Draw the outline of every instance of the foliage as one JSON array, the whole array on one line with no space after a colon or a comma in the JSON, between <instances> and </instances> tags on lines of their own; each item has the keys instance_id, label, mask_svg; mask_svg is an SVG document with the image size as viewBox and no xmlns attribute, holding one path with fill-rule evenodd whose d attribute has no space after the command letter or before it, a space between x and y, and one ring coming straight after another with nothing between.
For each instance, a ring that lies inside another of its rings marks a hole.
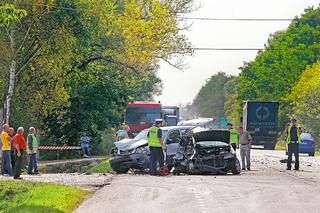
<instances>
[{"instance_id":1,"label":"foliage","mask_svg":"<svg viewBox=\"0 0 320 213\"><path fill-rule=\"evenodd\" d=\"M229 79L224 86L225 96L225 100L224 104L225 114L226 118L230 121L236 126L240 126L242 125L240 122L240 116L242 112L242 104L238 101L237 100L238 93L239 79L238 77L233 77Z\"/></svg>"},{"instance_id":2,"label":"foliage","mask_svg":"<svg viewBox=\"0 0 320 213\"><path fill-rule=\"evenodd\" d=\"M0 88L1 96L5 99L8 95L7 88L9 75L13 62L16 66L13 73L15 85L13 96L10 123L13 127L22 126L26 128L32 125L38 127L46 138L45 143L53 145L77 145L80 132L85 131L95 140L98 147L101 140L100 135L104 130L119 126L122 122L126 104L130 101L137 100L151 100L153 95L161 93L161 82L157 76L158 60L164 60L176 67L174 59L185 54L191 54L189 41L180 33L184 28L179 27L178 18L179 14L189 12L193 7L193 0L140 0L136 1L128 0L115 1L111 0L96 1L92 0L64 0L60 1L48 0L31 1L21 0L15 2L15 6L24 9L28 15L18 23L9 27L12 33L0 35L0 62L1 83ZM13 41L13 54L5 54L11 49L8 40Z\"/></svg>"},{"instance_id":3,"label":"foliage","mask_svg":"<svg viewBox=\"0 0 320 213\"><path fill-rule=\"evenodd\" d=\"M7 4L3 6L0 6L0 27L2 26L6 28L7 28L12 24L20 20L27 15L27 12L25 10L17 9L14 5L10 4Z\"/></svg>"},{"instance_id":4,"label":"foliage","mask_svg":"<svg viewBox=\"0 0 320 213\"><path fill-rule=\"evenodd\" d=\"M225 103L225 91L224 89L225 85L232 77L227 76L224 72L219 72L211 77L202 88L201 88L194 101L193 104L196 108L199 116L208 117L221 118L225 117L224 105Z\"/></svg>"},{"instance_id":5,"label":"foliage","mask_svg":"<svg viewBox=\"0 0 320 213\"><path fill-rule=\"evenodd\" d=\"M235 108L245 100L280 101L280 127L283 127L290 117L292 117L293 111L292 107L288 98L294 86L299 79L301 74L306 67L314 63L320 58L320 8L307 8L300 18L296 17L290 25L287 30L274 33L268 40L265 51L259 51L257 56L254 61L247 63L241 68L242 72L240 73L237 100L235 103Z\"/></svg>"},{"instance_id":6,"label":"foliage","mask_svg":"<svg viewBox=\"0 0 320 213\"><path fill-rule=\"evenodd\" d=\"M320 132L318 128L320 124L319 120L320 118L320 61L311 66L308 66L301 76L299 80L293 88L291 95L289 96L289 100L292 102L293 110L295 114L303 124L306 130L310 131L318 139L320 136Z\"/></svg>"},{"instance_id":7,"label":"foliage","mask_svg":"<svg viewBox=\"0 0 320 213\"><path fill-rule=\"evenodd\" d=\"M0 212L70 212L79 205L83 198L89 194L89 192L67 186L53 184L35 183L29 183L22 181L0 181Z\"/></svg>"}]
</instances>

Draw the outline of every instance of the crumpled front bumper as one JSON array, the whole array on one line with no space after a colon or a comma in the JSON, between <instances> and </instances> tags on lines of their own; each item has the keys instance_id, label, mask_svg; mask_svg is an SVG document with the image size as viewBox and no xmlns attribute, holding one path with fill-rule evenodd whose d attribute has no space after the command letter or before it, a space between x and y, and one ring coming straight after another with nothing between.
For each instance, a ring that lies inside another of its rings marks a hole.
<instances>
[{"instance_id":1,"label":"crumpled front bumper","mask_svg":"<svg viewBox=\"0 0 320 213\"><path fill-rule=\"evenodd\" d=\"M124 167L129 168L138 169L143 170L149 168L150 157L148 155L144 154L140 154L134 153L135 154L122 155L118 155L112 156L111 161L110 159L110 164L112 168Z\"/></svg>"}]
</instances>

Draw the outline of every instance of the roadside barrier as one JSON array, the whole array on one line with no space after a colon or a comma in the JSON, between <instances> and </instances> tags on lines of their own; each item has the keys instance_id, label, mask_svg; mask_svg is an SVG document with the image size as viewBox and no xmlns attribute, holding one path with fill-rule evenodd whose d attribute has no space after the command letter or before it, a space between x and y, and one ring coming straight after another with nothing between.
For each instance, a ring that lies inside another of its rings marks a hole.
<instances>
[{"instance_id":1,"label":"roadside barrier","mask_svg":"<svg viewBox=\"0 0 320 213\"><path fill-rule=\"evenodd\" d=\"M39 146L38 149L41 150L81 150L81 147L77 146Z\"/></svg>"},{"instance_id":2,"label":"roadside barrier","mask_svg":"<svg viewBox=\"0 0 320 213\"><path fill-rule=\"evenodd\" d=\"M56 159L60 160L60 151L76 151L78 156L81 158L82 154L81 153L82 148L79 146L39 146L38 148L40 151L56 151ZM44 156L42 153L41 157L47 156L50 153L46 152L44 154Z\"/></svg>"}]
</instances>

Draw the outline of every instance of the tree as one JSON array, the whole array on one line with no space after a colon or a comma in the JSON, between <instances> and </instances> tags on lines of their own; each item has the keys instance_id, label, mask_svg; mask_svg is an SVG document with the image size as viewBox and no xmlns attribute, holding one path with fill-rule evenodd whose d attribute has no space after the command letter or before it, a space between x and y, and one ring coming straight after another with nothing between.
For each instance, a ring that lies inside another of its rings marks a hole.
<instances>
[{"instance_id":1,"label":"tree","mask_svg":"<svg viewBox=\"0 0 320 213\"><path fill-rule=\"evenodd\" d=\"M219 118L221 118L225 117L225 112L224 108L225 100L225 92L224 88L225 84L232 78L223 73L224 72L219 72L211 77L201 89L194 100L193 104L196 108L199 116Z\"/></svg>"},{"instance_id":2,"label":"tree","mask_svg":"<svg viewBox=\"0 0 320 213\"><path fill-rule=\"evenodd\" d=\"M104 129L118 126L122 123L123 115L127 102L134 100L151 100L153 95L161 92L161 82L156 76L158 60L164 60L174 66L180 66L173 60L191 52L190 45L186 38L179 33L183 30L178 22L178 16L191 10L192 6L192 0L141 0L137 1L127 0L116 1L112 0L96 1L92 0L32 1L21 0L15 1L15 5L26 10L29 15L13 26L14 37L16 42L15 51L15 59L17 66L14 77L15 83L13 90L11 113L7 116L12 126L25 126L34 125L41 129L47 141L53 144L76 144L80 131L88 131L99 141L99 135ZM0 70L5 70L12 60L7 54L0 54ZM0 51L5 52L9 48L7 35L0 35ZM1 92L5 98L7 88L0 85ZM5 72L1 72L4 78L8 77Z\"/></svg>"},{"instance_id":3,"label":"tree","mask_svg":"<svg viewBox=\"0 0 320 213\"><path fill-rule=\"evenodd\" d=\"M292 92L288 98L292 104L293 108L294 115L298 117L304 127L312 133L318 138L320 137L320 131L318 128L320 124L319 119L320 121L320 61L311 66L308 66L301 76L297 84L293 87Z\"/></svg>"},{"instance_id":4,"label":"tree","mask_svg":"<svg viewBox=\"0 0 320 213\"><path fill-rule=\"evenodd\" d=\"M277 32L270 36L265 47L266 51L260 51L254 61L245 64L241 69L242 71L239 78L240 84L238 88L238 97L239 102L246 100L281 101L280 116L280 125L284 124L287 120L287 116L292 110L290 105L287 101L287 97L291 92L292 88L299 79L301 74L306 67L316 62L320 57L320 32L319 27L320 21L320 8L307 8L300 18L296 17L286 31Z\"/></svg>"},{"instance_id":5,"label":"tree","mask_svg":"<svg viewBox=\"0 0 320 213\"><path fill-rule=\"evenodd\" d=\"M10 4L6 4L5 6L0 6L0 28L4 29L5 33L4 33L7 37L9 40L9 48L6 49L10 51L10 52L8 56L10 59L9 77L7 83L8 81L7 87L8 87L6 95L6 99L4 104L5 114L5 120L3 120L7 123L9 122L10 112L10 106L14 88L17 69L17 66L16 55L21 48L21 45L17 50L16 47L16 41L13 34L14 32L14 24L23 18L27 15L26 11L21 9L17 9L14 5ZM1 112L0 115L2 114Z\"/></svg>"}]
</instances>

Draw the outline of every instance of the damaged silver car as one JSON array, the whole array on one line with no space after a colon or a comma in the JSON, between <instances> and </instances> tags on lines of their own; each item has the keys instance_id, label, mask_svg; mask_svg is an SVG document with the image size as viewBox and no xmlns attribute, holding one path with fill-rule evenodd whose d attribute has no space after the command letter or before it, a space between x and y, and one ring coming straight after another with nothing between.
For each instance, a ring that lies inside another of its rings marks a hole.
<instances>
[{"instance_id":1,"label":"damaged silver car","mask_svg":"<svg viewBox=\"0 0 320 213\"><path fill-rule=\"evenodd\" d=\"M241 170L240 163L236 156L236 152L232 147L229 142L230 136L230 132L227 130L195 130L195 129L188 132L188 134L184 135L180 140L177 152L174 158L174 174L186 173L187 174L224 174L231 173L235 175L240 174Z\"/></svg>"}]
</instances>

